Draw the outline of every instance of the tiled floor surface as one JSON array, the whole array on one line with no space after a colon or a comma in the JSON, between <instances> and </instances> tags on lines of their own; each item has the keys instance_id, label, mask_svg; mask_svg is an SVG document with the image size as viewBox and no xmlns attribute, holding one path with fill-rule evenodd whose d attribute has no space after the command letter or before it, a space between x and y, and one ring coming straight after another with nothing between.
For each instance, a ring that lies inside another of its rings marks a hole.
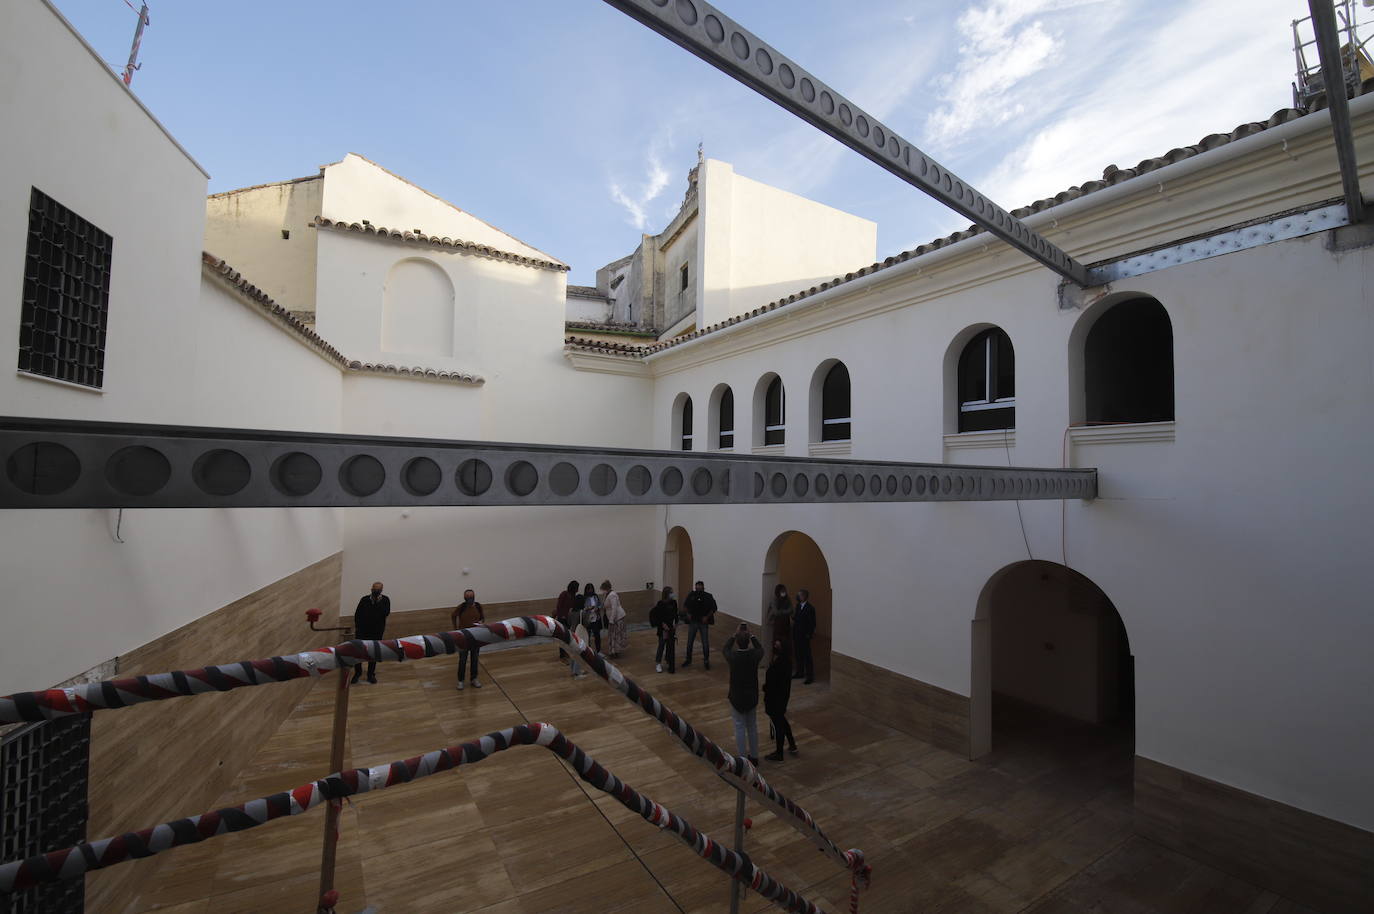
<instances>
[{"instance_id":1,"label":"tiled floor surface","mask_svg":"<svg viewBox=\"0 0 1374 914\"><path fill-rule=\"evenodd\" d=\"M832 701L824 684L795 688L791 712L802 755L763 767L770 782L807 808L838 845L863 849L874 867L873 886L862 898L862 912L1035 912L1039 914L1163 914L1167 912L1300 914L1305 908L1132 835L1130 736L1002 709L995 724L995 752L976 763L905 736ZM538 747L521 747L496 754L479 764L359 798L342 811L338 875L342 914L373 907L379 914L585 912L720 912L728 910L728 880L675 840L576 778L557 757ZM455 691L453 658L381 666L379 682L352 691L348 765L363 766L401 759L528 720L550 722L627 782L718 839L730 839L736 795L653 721L594 676L573 680L547 644L483 652L482 690ZM313 913L324 813L316 811L130 864L149 870L137 910L176 914ZM333 701L332 681L318 684L216 805L227 805L308 782L326 772ZM829 912L848 910L849 878L800 835L751 802L747 848L757 863ZM723 662L656 675L649 633L636 633L621 667L727 750L733 746ZM766 900L749 893L742 911L769 910Z\"/></svg>"}]
</instances>

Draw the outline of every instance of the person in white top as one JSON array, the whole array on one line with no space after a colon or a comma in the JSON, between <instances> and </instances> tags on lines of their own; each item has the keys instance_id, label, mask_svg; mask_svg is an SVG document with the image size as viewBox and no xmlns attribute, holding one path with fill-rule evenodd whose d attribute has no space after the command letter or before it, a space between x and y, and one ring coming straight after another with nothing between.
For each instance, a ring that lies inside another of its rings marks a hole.
<instances>
[{"instance_id":1,"label":"person in white top","mask_svg":"<svg viewBox=\"0 0 1374 914\"><path fill-rule=\"evenodd\" d=\"M601 585L602 594L601 599L605 622L608 627L609 657L617 658L628 649L628 632L626 614L619 597L609 580L604 580Z\"/></svg>"}]
</instances>

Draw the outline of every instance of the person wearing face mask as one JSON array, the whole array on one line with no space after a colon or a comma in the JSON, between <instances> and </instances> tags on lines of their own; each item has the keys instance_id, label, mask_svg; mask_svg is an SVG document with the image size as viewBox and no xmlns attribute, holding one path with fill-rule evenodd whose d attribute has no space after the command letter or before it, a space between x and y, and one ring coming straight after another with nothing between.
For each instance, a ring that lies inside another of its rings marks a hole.
<instances>
[{"instance_id":1,"label":"person wearing face mask","mask_svg":"<svg viewBox=\"0 0 1374 914\"><path fill-rule=\"evenodd\" d=\"M795 608L792 628L793 640L792 648L795 656L793 679L804 679L804 684L812 684L814 680L814 663L811 647L811 640L815 633L817 625L816 607L809 600L809 590L799 588L797 603ZM784 641L784 647L790 646Z\"/></svg>"},{"instance_id":2,"label":"person wearing face mask","mask_svg":"<svg viewBox=\"0 0 1374 914\"><path fill-rule=\"evenodd\" d=\"M764 617L767 628L768 642L781 641L786 645L792 643L792 630L793 608L786 585L780 583L775 586L773 597L766 609Z\"/></svg>"},{"instance_id":3,"label":"person wearing face mask","mask_svg":"<svg viewBox=\"0 0 1374 914\"><path fill-rule=\"evenodd\" d=\"M483 623L485 619L482 605L475 600L475 593L471 588L463 593L463 602L451 611L451 623L454 628L465 628ZM470 649L460 651L457 672L457 690L463 690L466 668L470 657L471 665L471 686L479 690L482 686L478 678L478 655L481 645L474 644Z\"/></svg>"},{"instance_id":4,"label":"person wearing face mask","mask_svg":"<svg viewBox=\"0 0 1374 914\"><path fill-rule=\"evenodd\" d=\"M383 638L387 619L391 610L389 597L383 595L383 582L377 581L371 585L371 593L360 599L354 614L354 627L357 638L361 640L379 640ZM367 666L367 681L373 684L377 683L375 661L368 661ZM354 666L353 683L358 683L362 673L362 664Z\"/></svg>"}]
</instances>

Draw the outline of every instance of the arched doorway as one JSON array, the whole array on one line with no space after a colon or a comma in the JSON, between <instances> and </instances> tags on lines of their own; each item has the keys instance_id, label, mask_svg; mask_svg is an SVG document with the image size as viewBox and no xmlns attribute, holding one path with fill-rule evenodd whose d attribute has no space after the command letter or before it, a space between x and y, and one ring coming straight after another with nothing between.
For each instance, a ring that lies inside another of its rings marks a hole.
<instances>
[{"instance_id":1,"label":"arched doorway","mask_svg":"<svg viewBox=\"0 0 1374 914\"><path fill-rule=\"evenodd\" d=\"M832 635L832 593L828 564L819 546L807 535L798 531L787 531L776 538L767 551L762 578L762 606L765 611L777 583L785 584L793 598L800 589L807 589L817 612L817 629L812 644L816 681L829 681Z\"/></svg>"},{"instance_id":2,"label":"arched doorway","mask_svg":"<svg viewBox=\"0 0 1374 914\"><path fill-rule=\"evenodd\" d=\"M664 559L663 584L674 588L675 595L680 605L694 584L694 571L693 550L690 536L682 526L675 526L669 532L665 544Z\"/></svg>"},{"instance_id":3,"label":"arched doorway","mask_svg":"<svg viewBox=\"0 0 1374 914\"><path fill-rule=\"evenodd\" d=\"M1005 567L990 578L980 596L973 625L971 703L971 756L978 757L991 751L999 737L1013 733L1021 736L1052 730L1065 733L1097 728L1100 739L1132 741L1134 718L1134 664L1124 623L1107 595L1090 579L1067 567L1048 561L1024 561Z\"/></svg>"}]
</instances>

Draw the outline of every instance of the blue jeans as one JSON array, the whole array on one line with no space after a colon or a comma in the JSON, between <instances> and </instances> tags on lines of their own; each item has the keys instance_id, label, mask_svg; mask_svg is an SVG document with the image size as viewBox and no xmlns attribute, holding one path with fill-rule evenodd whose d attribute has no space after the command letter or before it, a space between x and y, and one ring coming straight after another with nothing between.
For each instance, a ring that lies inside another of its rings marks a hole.
<instances>
[{"instance_id":1,"label":"blue jeans","mask_svg":"<svg viewBox=\"0 0 1374 914\"><path fill-rule=\"evenodd\" d=\"M756 717L756 707L745 712L741 712L731 705L730 710L738 752L751 759L758 758L758 737Z\"/></svg>"},{"instance_id":2,"label":"blue jeans","mask_svg":"<svg viewBox=\"0 0 1374 914\"><path fill-rule=\"evenodd\" d=\"M704 622L697 622L693 621L688 623L688 635L686 649L686 662L690 663L694 644L699 632L701 643L701 651L704 663L709 665L709 625Z\"/></svg>"}]
</instances>

